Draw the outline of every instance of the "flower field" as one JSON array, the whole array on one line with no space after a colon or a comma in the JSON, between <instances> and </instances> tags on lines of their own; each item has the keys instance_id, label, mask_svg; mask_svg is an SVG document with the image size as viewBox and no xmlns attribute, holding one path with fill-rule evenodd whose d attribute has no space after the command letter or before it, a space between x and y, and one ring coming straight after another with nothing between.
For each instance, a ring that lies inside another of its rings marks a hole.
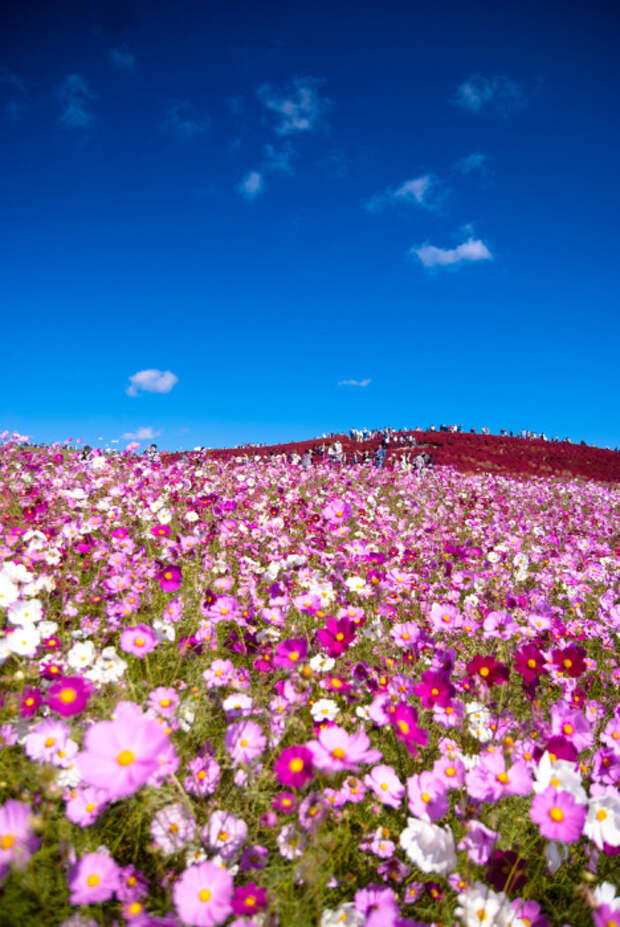
<instances>
[{"instance_id":1,"label":"flower field","mask_svg":"<svg viewBox=\"0 0 620 927\"><path fill-rule=\"evenodd\" d=\"M170 927L219 925L463 925L467 927L620 927L620 823L620 487L565 477L463 472L445 465L425 474L363 466L302 468L285 462L91 455L58 448L28 448L8 441L0 451L0 673L0 924L14 927Z\"/></svg>"}]
</instances>

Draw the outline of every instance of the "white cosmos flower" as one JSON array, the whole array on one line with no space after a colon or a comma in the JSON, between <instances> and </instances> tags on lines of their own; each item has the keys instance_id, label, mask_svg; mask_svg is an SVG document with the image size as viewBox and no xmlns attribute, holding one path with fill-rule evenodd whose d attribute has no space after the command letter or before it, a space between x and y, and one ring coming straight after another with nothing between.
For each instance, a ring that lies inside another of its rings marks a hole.
<instances>
[{"instance_id":1,"label":"white cosmos flower","mask_svg":"<svg viewBox=\"0 0 620 927\"><path fill-rule=\"evenodd\" d=\"M533 784L533 792L538 793L544 792L549 786L570 792L578 804L587 804L587 796L582 784L580 774L574 770L574 764L563 760L552 761L549 754L546 750L538 764L535 774L535 780Z\"/></svg>"},{"instance_id":2,"label":"white cosmos flower","mask_svg":"<svg viewBox=\"0 0 620 927\"><path fill-rule=\"evenodd\" d=\"M586 820L584 827L584 832L595 844L599 850L603 850L603 844L606 843L614 847L620 846L620 796L615 788L611 787L606 789L604 793L590 798Z\"/></svg>"},{"instance_id":3,"label":"white cosmos flower","mask_svg":"<svg viewBox=\"0 0 620 927\"><path fill-rule=\"evenodd\" d=\"M3 573L0 573L0 607L7 608L17 601L19 594L19 588L8 576Z\"/></svg>"},{"instance_id":4,"label":"white cosmos flower","mask_svg":"<svg viewBox=\"0 0 620 927\"><path fill-rule=\"evenodd\" d=\"M15 603L9 608L7 618L13 624L23 626L36 623L41 620L43 612L41 602L37 599L31 599L27 601L19 601Z\"/></svg>"},{"instance_id":5,"label":"white cosmos flower","mask_svg":"<svg viewBox=\"0 0 620 927\"><path fill-rule=\"evenodd\" d=\"M467 891L457 894L458 905L454 912L464 927L478 927L482 924L488 924L494 927L508 927L522 922L518 920L515 912L511 905L509 898L502 892L497 893L483 883L475 882Z\"/></svg>"},{"instance_id":6,"label":"white cosmos flower","mask_svg":"<svg viewBox=\"0 0 620 927\"><path fill-rule=\"evenodd\" d=\"M338 706L336 702L330 699L320 699L315 702L311 709L311 714L315 722L319 722L325 720L333 721L339 712Z\"/></svg>"},{"instance_id":7,"label":"white cosmos flower","mask_svg":"<svg viewBox=\"0 0 620 927\"><path fill-rule=\"evenodd\" d=\"M13 582L16 583L27 583L33 580L33 574L30 573L23 564L19 564L12 561L7 561L3 566L0 576L5 576Z\"/></svg>"},{"instance_id":8,"label":"white cosmos flower","mask_svg":"<svg viewBox=\"0 0 620 927\"><path fill-rule=\"evenodd\" d=\"M411 861L424 873L446 875L456 868L456 858L453 834L449 827L443 827L409 816L407 826L400 835L400 844Z\"/></svg>"},{"instance_id":9,"label":"white cosmos flower","mask_svg":"<svg viewBox=\"0 0 620 927\"><path fill-rule=\"evenodd\" d=\"M17 627L13 633L8 638L9 649L11 653L18 655L31 657L35 655L36 651L41 639L40 633L36 625L31 624L21 627Z\"/></svg>"},{"instance_id":10,"label":"white cosmos flower","mask_svg":"<svg viewBox=\"0 0 620 927\"><path fill-rule=\"evenodd\" d=\"M73 645L67 654L67 662L70 667L75 670L81 669L91 665L95 657L95 647L92 641L91 640L81 641Z\"/></svg>"},{"instance_id":11,"label":"white cosmos flower","mask_svg":"<svg viewBox=\"0 0 620 927\"><path fill-rule=\"evenodd\" d=\"M317 654L308 662L312 670L316 672L330 672L335 665L335 660L322 654Z\"/></svg>"},{"instance_id":12,"label":"white cosmos flower","mask_svg":"<svg viewBox=\"0 0 620 927\"><path fill-rule=\"evenodd\" d=\"M596 903L599 907L604 904L609 905L612 909L615 907L620 907L620 895L616 894L618 888L609 882L604 882L592 889L592 894Z\"/></svg>"}]
</instances>

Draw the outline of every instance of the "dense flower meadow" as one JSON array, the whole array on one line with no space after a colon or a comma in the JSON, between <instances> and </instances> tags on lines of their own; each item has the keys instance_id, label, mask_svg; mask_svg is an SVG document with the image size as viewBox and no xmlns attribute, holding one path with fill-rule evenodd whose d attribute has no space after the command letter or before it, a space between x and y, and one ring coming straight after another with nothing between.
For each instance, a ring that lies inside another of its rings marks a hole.
<instances>
[{"instance_id":1,"label":"dense flower meadow","mask_svg":"<svg viewBox=\"0 0 620 927\"><path fill-rule=\"evenodd\" d=\"M620 927L620 816L620 551L617 544L620 489L594 483L459 473L446 466L420 476L366 466L301 468L286 463L144 459L126 454L84 456L60 447L30 449L8 441L0 452L0 656L2 679L0 714L0 920L3 925L206 927L213 925L463 925L467 927Z\"/></svg>"}]
</instances>

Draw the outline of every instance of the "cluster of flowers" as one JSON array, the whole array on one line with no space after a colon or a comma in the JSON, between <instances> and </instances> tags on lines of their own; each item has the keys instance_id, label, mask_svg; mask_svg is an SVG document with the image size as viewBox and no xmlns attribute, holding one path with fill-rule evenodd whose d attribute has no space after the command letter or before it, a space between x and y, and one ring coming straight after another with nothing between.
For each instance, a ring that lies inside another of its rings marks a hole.
<instances>
[{"instance_id":1,"label":"cluster of flowers","mask_svg":"<svg viewBox=\"0 0 620 927\"><path fill-rule=\"evenodd\" d=\"M461 474L444 467L421 482L414 475L358 467L301 469L281 462L253 467L232 462L135 459L129 454L85 459L58 448L25 449L9 441L0 452L3 503L0 539L1 695L0 874L8 919L67 927L128 924L132 927L303 924L413 927L450 922L472 927L620 926L620 900L612 884L620 863L620 576L617 537L620 491L592 483Z\"/></svg>"}]
</instances>

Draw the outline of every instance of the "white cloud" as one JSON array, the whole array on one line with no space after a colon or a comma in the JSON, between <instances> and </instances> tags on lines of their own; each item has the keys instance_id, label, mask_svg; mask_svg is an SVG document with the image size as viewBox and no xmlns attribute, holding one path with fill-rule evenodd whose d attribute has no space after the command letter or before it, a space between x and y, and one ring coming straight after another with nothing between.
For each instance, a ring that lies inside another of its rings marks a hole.
<instances>
[{"instance_id":1,"label":"white cloud","mask_svg":"<svg viewBox=\"0 0 620 927\"><path fill-rule=\"evenodd\" d=\"M277 149L270 144L265 144L264 149L265 159L263 165L264 171L273 171L287 173L293 173L292 160L296 153L290 143L285 143L282 149Z\"/></svg>"},{"instance_id":2,"label":"white cloud","mask_svg":"<svg viewBox=\"0 0 620 927\"><path fill-rule=\"evenodd\" d=\"M315 78L294 78L291 84L285 91L277 91L267 83L258 88L258 96L265 107L275 113L278 118L276 129L277 134L287 135L314 130L318 124L323 113L330 104L329 100L319 97L318 88L323 81Z\"/></svg>"},{"instance_id":3,"label":"white cloud","mask_svg":"<svg viewBox=\"0 0 620 927\"><path fill-rule=\"evenodd\" d=\"M464 261L472 262L492 259L492 254L481 240L471 238L453 249L443 249L430 245L425 245L418 248L411 248L410 253L415 254L425 267L444 266L458 264Z\"/></svg>"},{"instance_id":4,"label":"white cloud","mask_svg":"<svg viewBox=\"0 0 620 927\"><path fill-rule=\"evenodd\" d=\"M348 386L361 387L363 388L368 386L372 381L370 378L360 380L348 379L342 380L338 382L338 386Z\"/></svg>"},{"instance_id":5,"label":"white cloud","mask_svg":"<svg viewBox=\"0 0 620 927\"><path fill-rule=\"evenodd\" d=\"M162 371L155 369L148 369L137 372L130 377L131 384L126 391L128 396L137 396L140 391L160 393L167 393L171 391L174 386L178 381L178 377L169 371Z\"/></svg>"},{"instance_id":6,"label":"white cloud","mask_svg":"<svg viewBox=\"0 0 620 927\"><path fill-rule=\"evenodd\" d=\"M457 105L473 112L479 112L484 106L491 105L496 108L502 115L506 115L525 106L527 102L523 90L515 81L503 76L496 76L490 79L480 75L473 75L459 85L453 102Z\"/></svg>"},{"instance_id":7,"label":"white cloud","mask_svg":"<svg viewBox=\"0 0 620 927\"><path fill-rule=\"evenodd\" d=\"M179 139L185 141L190 140L196 136L206 131L209 126L209 121L204 119L201 123L190 117L189 112L191 108L189 102L180 102L170 106L161 127L162 131Z\"/></svg>"},{"instance_id":8,"label":"white cloud","mask_svg":"<svg viewBox=\"0 0 620 927\"><path fill-rule=\"evenodd\" d=\"M250 171L237 186L237 192L247 199L254 199L264 191L264 183L262 174L257 171Z\"/></svg>"},{"instance_id":9,"label":"white cloud","mask_svg":"<svg viewBox=\"0 0 620 927\"><path fill-rule=\"evenodd\" d=\"M130 71L135 69L136 63L135 56L125 49L118 49L114 48L109 50L109 58L113 65L121 70L126 70Z\"/></svg>"},{"instance_id":10,"label":"white cloud","mask_svg":"<svg viewBox=\"0 0 620 927\"><path fill-rule=\"evenodd\" d=\"M137 428L135 432L126 432L121 435L121 438L125 440L134 440L138 441L147 440L152 440L159 435L162 431L156 431L150 426L142 426Z\"/></svg>"},{"instance_id":11,"label":"white cloud","mask_svg":"<svg viewBox=\"0 0 620 927\"><path fill-rule=\"evenodd\" d=\"M370 212L375 212L388 206L400 203L419 205L429 209L435 208L436 202L432 197L439 185L437 179L431 173L404 182L401 186L395 189L389 188L382 193L373 195L365 204L365 208Z\"/></svg>"},{"instance_id":12,"label":"white cloud","mask_svg":"<svg viewBox=\"0 0 620 927\"><path fill-rule=\"evenodd\" d=\"M488 159L486 155L479 153L473 153L468 156L461 159L454 165L455 169L464 175L471 173L472 171L479 170L482 174L486 174L486 163Z\"/></svg>"},{"instance_id":13,"label":"white cloud","mask_svg":"<svg viewBox=\"0 0 620 927\"><path fill-rule=\"evenodd\" d=\"M87 128L94 121L94 116L88 107L90 102L94 97L88 86L87 82L79 74L69 74L57 88L56 94L61 103L63 108L58 120L59 124L68 128Z\"/></svg>"}]
</instances>

